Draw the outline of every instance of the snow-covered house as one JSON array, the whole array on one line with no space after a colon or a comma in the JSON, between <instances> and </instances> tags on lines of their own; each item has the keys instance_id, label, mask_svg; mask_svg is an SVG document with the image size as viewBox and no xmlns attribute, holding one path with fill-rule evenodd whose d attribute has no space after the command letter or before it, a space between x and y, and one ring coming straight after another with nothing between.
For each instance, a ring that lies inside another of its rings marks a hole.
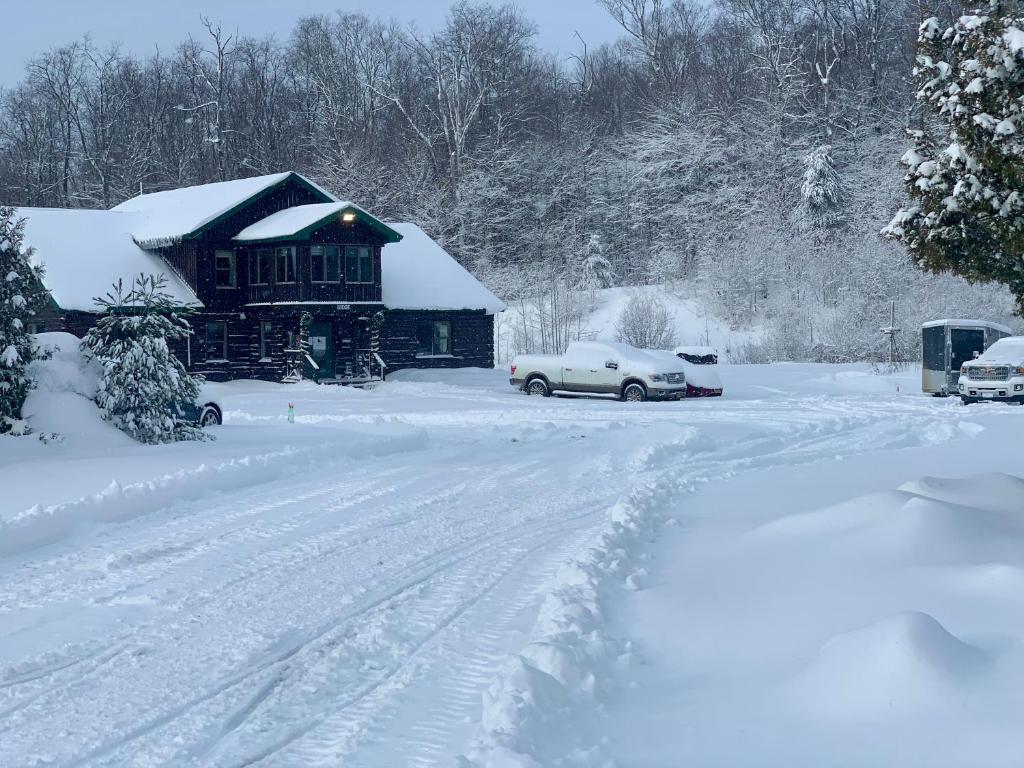
<instances>
[{"instance_id":1,"label":"snow-covered house","mask_svg":"<svg viewBox=\"0 0 1024 768\"><path fill-rule=\"evenodd\" d=\"M40 317L40 330L66 330L81 336L94 321L98 310L93 298L106 294L118 279L128 284L140 273L164 275L174 300L194 308L194 337L179 351L190 370L217 380L246 377L278 380L285 375L287 358L296 347L302 313L310 312L309 351L322 378L353 382L377 373L381 359L389 371L410 367L493 366L493 315L505 309L501 302L415 224L385 223L354 203L338 199L295 172L288 172L138 195L108 211L22 208L17 213L25 219L25 245L34 249L33 260L46 268L44 282L53 300L51 309Z\"/></svg>"}]
</instances>

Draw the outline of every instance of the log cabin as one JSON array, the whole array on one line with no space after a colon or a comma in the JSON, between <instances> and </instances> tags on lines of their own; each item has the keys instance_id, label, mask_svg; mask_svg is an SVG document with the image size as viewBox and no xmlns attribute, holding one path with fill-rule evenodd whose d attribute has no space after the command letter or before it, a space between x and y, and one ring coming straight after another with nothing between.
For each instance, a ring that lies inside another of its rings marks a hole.
<instances>
[{"instance_id":1,"label":"log cabin","mask_svg":"<svg viewBox=\"0 0 1024 768\"><path fill-rule=\"evenodd\" d=\"M142 194L108 210L18 208L17 215L25 221L25 246L32 249L31 260L45 269L43 283L50 296L50 306L39 315L35 331L63 330L82 337L102 310L93 299L105 295L118 280L128 284L139 274L162 274L174 303L191 311L192 337L175 351L190 371L218 381L244 377L280 381L293 374L297 357L307 374L327 383L365 383L402 368L494 366L494 317L505 306L415 223L386 223L353 202L340 200L294 171Z\"/></svg>"}]
</instances>

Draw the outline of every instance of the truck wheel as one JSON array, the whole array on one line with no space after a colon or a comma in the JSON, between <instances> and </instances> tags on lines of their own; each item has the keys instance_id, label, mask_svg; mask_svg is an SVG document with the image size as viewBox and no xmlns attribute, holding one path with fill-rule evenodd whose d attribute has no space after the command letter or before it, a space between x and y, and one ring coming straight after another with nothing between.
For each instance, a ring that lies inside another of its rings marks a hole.
<instances>
[{"instance_id":1,"label":"truck wheel","mask_svg":"<svg viewBox=\"0 0 1024 768\"><path fill-rule=\"evenodd\" d=\"M642 402L646 400L647 394L644 385L634 382L627 385L623 391L623 400L629 402Z\"/></svg>"},{"instance_id":2,"label":"truck wheel","mask_svg":"<svg viewBox=\"0 0 1024 768\"><path fill-rule=\"evenodd\" d=\"M549 389L545 381L541 377L536 377L529 380L526 390L528 395L538 395L546 397L550 395Z\"/></svg>"},{"instance_id":3,"label":"truck wheel","mask_svg":"<svg viewBox=\"0 0 1024 768\"><path fill-rule=\"evenodd\" d=\"M962 403L963 406L969 405L977 401L968 397L963 397L962 395L961 399Z\"/></svg>"}]
</instances>

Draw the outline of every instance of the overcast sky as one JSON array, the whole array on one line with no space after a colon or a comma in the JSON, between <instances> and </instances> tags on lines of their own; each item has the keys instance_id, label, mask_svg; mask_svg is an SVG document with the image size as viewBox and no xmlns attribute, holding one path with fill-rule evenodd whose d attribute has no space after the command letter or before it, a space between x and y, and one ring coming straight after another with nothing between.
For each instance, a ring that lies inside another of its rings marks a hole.
<instances>
[{"instance_id":1,"label":"overcast sky","mask_svg":"<svg viewBox=\"0 0 1024 768\"><path fill-rule=\"evenodd\" d=\"M443 0L22 0L0 0L3 5L3 42L0 46L0 84L10 85L20 80L26 60L36 53L77 39L88 33L100 46L119 41L129 51L144 55L152 52L157 45L166 52L190 33L195 37L203 33L199 17L205 14L228 29L238 28L241 34L260 37L271 33L285 39L298 16L353 10L417 25L427 31L442 23L450 3ZM538 45L548 50L566 53L575 51L579 43L574 34L577 30L591 46L618 37L618 29L596 0L518 0L515 4L538 25Z\"/></svg>"}]
</instances>

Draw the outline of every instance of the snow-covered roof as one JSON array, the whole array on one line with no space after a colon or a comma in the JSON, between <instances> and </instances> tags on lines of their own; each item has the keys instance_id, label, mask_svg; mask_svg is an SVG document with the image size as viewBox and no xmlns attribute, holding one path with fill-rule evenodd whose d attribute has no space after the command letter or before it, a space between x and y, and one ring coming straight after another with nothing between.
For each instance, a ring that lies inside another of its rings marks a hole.
<instances>
[{"instance_id":1,"label":"snow-covered roof","mask_svg":"<svg viewBox=\"0 0 1024 768\"><path fill-rule=\"evenodd\" d=\"M139 195L120 204L111 210L144 214L131 233L138 243L145 248L156 248L173 244L230 212L249 199L279 184L293 176L322 194L328 200L337 200L333 196L297 174L286 172L261 176L186 187Z\"/></svg>"},{"instance_id":2,"label":"snow-covered roof","mask_svg":"<svg viewBox=\"0 0 1024 768\"><path fill-rule=\"evenodd\" d=\"M232 239L241 242L256 242L296 237L328 223L331 218L344 211L352 211L362 220L378 229L391 230L389 227L355 204L347 200L328 203L310 204L295 206L277 212L245 228ZM397 233L384 231L389 240L398 240Z\"/></svg>"},{"instance_id":3,"label":"snow-covered roof","mask_svg":"<svg viewBox=\"0 0 1024 768\"><path fill-rule=\"evenodd\" d=\"M922 328L949 326L971 328L991 328L1007 334L1011 334L1012 330L1006 326L1001 324L982 320L972 319L941 319L923 323Z\"/></svg>"},{"instance_id":4,"label":"snow-covered roof","mask_svg":"<svg viewBox=\"0 0 1024 768\"><path fill-rule=\"evenodd\" d=\"M391 309L430 309L441 310L482 309L492 313L504 311L505 305L417 225L409 223L390 223L386 225L401 234L402 241L385 245L382 250L382 288L384 305Z\"/></svg>"},{"instance_id":5,"label":"snow-covered roof","mask_svg":"<svg viewBox=\"0 0 1024 768\"><path fill-rule=\"evenodd\" d=\"M184 305L202 306L193 292L169 267L159 256L144 250L135 243L132 234L142 219L140 215L117 211L39 208L16 208L16 216L25 219L24 245L35 249L30 261L45 268L44 284L59 307L65 310L98 311L93 299L107 294L119 278L129 286L139 274L163 274L167 280L166 289L174 301Z\"/></svg>"}]
</instances>

